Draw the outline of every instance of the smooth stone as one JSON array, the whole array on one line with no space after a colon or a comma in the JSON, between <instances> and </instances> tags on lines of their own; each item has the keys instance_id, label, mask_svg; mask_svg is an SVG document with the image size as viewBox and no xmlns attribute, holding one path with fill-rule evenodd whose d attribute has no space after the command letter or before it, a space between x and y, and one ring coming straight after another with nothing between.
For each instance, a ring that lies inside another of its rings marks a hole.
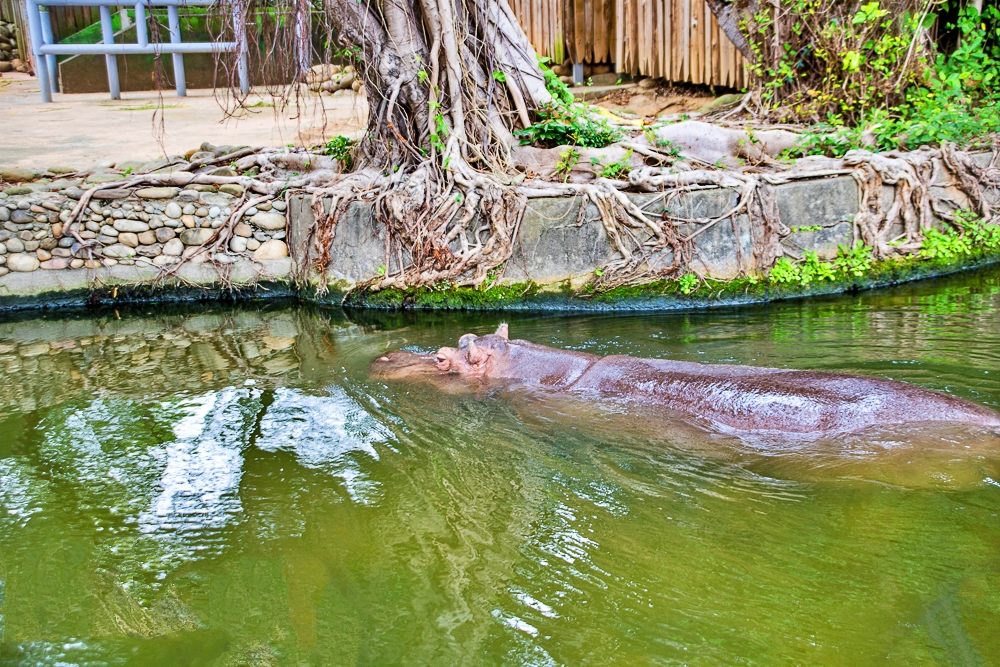
<instances>
[{"instance_id":1,"label":"smooth stone","mask_svg":"<svg viewBox=\"0 0 1000 667\"><path fill-rule=\"evenodd\" d=\"M241 222L234 227L234 233L238 236L249 238L253 236L253 231L251 227L247 224Z\"/></svg>"},{"instance_id":2,"label":"smooth stone","mask_svg":"<svg viewBox=\"0 0 1000 667\"><path fill-rule=\"evenodd\" d=\"M210 239L215 230L200 228L195 229L188 229L181 233L180 238L181 242L187 246L199 246L205 243Z\"/></svg>"},{"instance_id":3,"label":"smooth stone","mask_svg":"<svg viewBox=\"0 0 1000 667\"><path fill-rule=\"evenodd\" d=\"M34 215L27 211L18 208L11 213L11 221L17 224L29 224L35 221Z\"/></svg>"},{"instance_id":4,"label":"smooth stone","mask_svg":"<svg viewBox=\"0 0 1000 667\"><path fill-rule=\"evenodd\" d=\"M63 165L59 165L55 166L50 166L47 170L49 173L57 175L63 175L77 172L78 169L70 167Z\"/></svg>"},{"instance_id":5,"label":"smooth stone","mask_svg":"<svg viewBox=\"0 0 1000 667\"><path fill-rule=\"evenodd\" d=\"M233 255L223 254L225 253L217 253L212 256L212 260L217 263L224 264L229 264L237 261L238 257Z\"/></svg>"},{"instance_id":6,"label":"smooth stone","mask_svg":"<svg viewBox=\"0 0 1000 667\"><path fill-rule=\"evenodd\" d=\"M115 221L113 227L120 232L141 233L149 231L149 225L143 222L124 219Z\"/></svg>"},{"instance_id":7,"label":"smooth stone","mask_svg":"<svg viewBox=\"0 0 1000 667\"><path fill-rule=\"evenodd\" d=\"M137 247L139 244L138 236L134 233L128 232L121 232L118 237L118 242L126 246L133 248Z\"/></svg>"},{"instance_id":8,"label":"smooth stone","mask_svg":"<svg viewBox=\"0 0 1000 667\"><path fill-rule=\"evenodd\" d=\"M155 232L155 241L161 243L165 243L176 237L176 233L173 229L166 227L160 227Z\"/></svg>"},{"instance_id":9,"label":"smooth stone","mask_svg":"<svg viewBox=\"0 0 1000 667\"><path fill-rule=\"evenodd\" d=\"M254 238L249 238L247 241L247 249L251 251L255 251L260 247L261 243Z\"/></svg>"},{"instance_id":10,"label":"smooth stone","mask_svg":"<svg viewBox=\"0 0 1000 667\"><path fill-rule=\"evenodd\" d=\"M38 249L35 254L37 258L41 261L46 261L52 258L52 254L48 251L44 249Z\"/></svg>"},{"instance_id":11,"label":"smooth stone","mask_svg":"<svg viewBox=\"0 0 1000 667\"><path fill-rule=\"evenodd\" d=\"M194 153L190 156L189 161L194 162L200 162L214 159L216 156L214 151L208 150L199 150Z\"/></svg>"},{"instance_id":12,"label":"smooth stone","mask_svg":"<svg viewBox=\"0 0 1000 667\"><path fill-rule=\"evenodd\" d=\"M102 235L112 237L118 237L119 231L113 227L108 225L102 225L98 230Z\"/></svg>"},{"instance_id":13,"label":"smooth stone","mask_svg":"<svg viewBox=\"0 0 1000 667\"><path fill-rule=\"evenodd\" d=\"M192 263L198 264L199 263L203 263L208 260L208 254L203 247L189 247L184 250L183 257Z\"/></svg>"},{"instance_id":14,"label":"smooth stone","mask_svg":"<svg viewBox=\"0 0 1000 667\"><path fill-rule=\"evenodd\" d=\"M225 221L221 219L211 220L207 225L214 229L221 227ZM201 226L207 226L204 222Z\"/></svg>"},{"instance_id":15,"label":"smooth stone","mask_svg":"<svg viewBox=\"0 0 1000 667\"><path fill-rule=\"evenodd\" d=\"M237 253L241 253L247 251L247 239L244 237L238 235L233 237L230 241L229 246L231 251Z\"/></svg>"},{"instance_id":16,"label":"smooth stone","mask_svg":"<svg viewBox=\"0 0 1000 667\"><path fill-rule=\"evenodd\" d=\"M198 207L194 212L195 217L209 217L209 209L203 207Z\"/></svg>"},{"instance_id":17,"label":"smooth stone","mask_svg":"<svg viewBox=\"0 0 1000 667\"><path fill-rule=\"evenodd\" d=\"M85 190L78 188L68 188L63 190L63 194L72 199L78 200L85 194Z\"/></svg>"},{"instance_id":18,"label":"smooth stone","mask_svg":"<svg viewBox=\"0 0 1000 667\"><path fill-rule=\"evenodd\" d=\"M178 257L174 255L161 254L153 258L152 261L153 264L159 266L164 266L178 262Z\"/></svg>"},{"instance_id":19,"label":"smooth stone","mask_svg":"<svg viewBox=\"0 0 1000 667\"><path fill-rule=\"evenodd\" d=\"M194 204L188 203L183 207L182 211L183 215L194 215L197 208Z\"/></svg>"},{"instance_id":20,"label":"smooth stone","mask_svg":"<svg viewBox=\"0 0 1000 667\"><path fill-rule=\"evenodd\" d=\"M267 212L260 212L253 215L250 219L250 223L257 228L265 230L284 230L286 225L285 218L283 214Z\"/></svg>"},{"instance_id":21,"label":"smooth stone","mask_svg":"<svg viewBox=\"0 0 1000 667\"><path fill-rule=\"evenodd\" d=\"M156 257L162 253L162 246L159 244L149 244L145 245L142 245L138 247L137 251L140 256L147 257Z\"/></svg>"},{"instance_id":22,"label":"smooth stone","mask_svg":"<svg viewBox=\"0 0 1000 667\"><path fill-rule=\"evenodd\" d=\"M100 233L97 237L98 242L105 245L111 245L117 243L117 236L108 236Z\"/></svg>"},{"instance_id":23,"label":"smooth stone","mask_svg":"<svg viewBox=\"0 0 1000 667\"><path fill-rule=\"evenodd\" d=\"M23 241L16 237L11 237L13 238L8 239L5 245L6 245L7 251L13 253L22 253L25 249Z\"/></svg>"},{"instance_id":24,"label":"smooth stone","mask_svg":"<svg viewBox=\"0 0 1000 667\"><path fill-rule=\"evenodd\" d=\"M71 258L73 254L70 248L66 247L58 247L51 250L51 253L53 257Z\"/></svg>"},{"instance_id":25,"label":"smooth stone","mask_svg":"<svg viewBox=\"0 0 1000 667\"><path fill-rule=\"evenodd\" d=\"M283 258L288 256L288 250L287 246L283 241L275 240L271 240L262 244L253 254L254 259L259 261L266 260L274 260Z\"/></svg>"},{"instance_id":26,"label":"smooth stone","mask_svg":"<svg viewBox=\"0 0 1000 667\"><path fill-rule=\"evenodd\" d=\"M145 231L138 234L138 238L140 245L152 245L157 243L157 237L155 232L151 231Z\"/></svg>"},{"instance_id":27,"label":"smooth stone","mask_svg":"<svg viewBox=\"0 0 1000 667\"><path fill-rule=\"evenodd\" d=\"M32 272L36 270L40 267L40 261L33 255L21 253L15 253L8 256L7 261L7 266L9 270L16 272Z\"/></svg>"},{"instance_id":28,"label":"smooth stone","mask_svg":"<svg viewBox=\"0 0 1000 667\"><path fill-rule=\"evenodd\" d=\"M197 226L197 221L193 215L181 215L181 221L185 227L189 228L193 228Z\"/></svg>"},{"instance_id":29,"label":"smooth stone","mask_svg":"<svg viewBox=\"0 0 1000 667\"><path fill-rule=\"evenodd\" d=\"M0 179L10 182L24 182L36 180L40 175L37 171L29 168L15 167L4 167L0 169Z\"/></svg>"},{"instance_id":30,"label":"smooth stone","mask_svg":"<svg viewBox=\"0 0 1000 667\"><path fill-rule=\"evenodd\" d=\"M174 187L149 187L136 190L134 194L142 199L155 199L159 200L164 199L171 199L177 195L178 189Z\"/></svg>"},{"instance_id":31,"label":"smooth stone","mask_svg":"<svg viewBox=\"0 0 1000 667\"><path fill-rule=\"evenodd\" d=\"M100 184L116 182L123 179L122 175L118 174L104 173L98 173L96 174L92 174L86 178L86 182L92 184Z\"/></svg>"},{"instance_id":32,"label":"smooth stone","mask_svg":"<svg viewBox=\"0 0 1000 667\"><path fill-rule=\"evenodd\" d=\"M184 250L184 245L180 239L174 238L165 243L162 250L164 255L177 256L181 255Z\"/></svg>"},{"instance_id":33,"label":"smooth stone","mask_svg":"<svg viewBox=\"0 0 1000 667\"><path fill-rule=\"evenodd\" d=\"M206 184L195 184L189 186L188 189L194 190L203 193L213 193L217 191L217 187L212 185Z\"/></svg>"},{"instance_id":34,"label":"smooth stone","mask_svg":"<svg viewBox=\"0 0 1000 667\"><path fill-rule=\"evenodd\" d=\"M213 176L226 177L235 177L239 174L232 168L228 166L221 166L210 171L209 175ZM225 184L228 185L234 185L232 184Z\"/></svg>"},{"instance_id":35,"label":"smooth stone","mask_svg":"<svg viewBox=\"0 0 1000 667\"><path fill-rule=\"evenodd\" d=\"M183 213L181 208L179 204L175 202L171 202L166 205L164 210L164 214L169 218L174 219L179 219Z\"/></svg>"},{"instance_id":36,"label":"smooth stone","mask_svg":"<svg viewBox=\"0 0 1000 667\"><path fill-rule=\"evenodd\" d=\"M69 268L70 264L70 260L65 258L54 258L40 262L40 268L48 270L59 270Z\"/></svg>"},{"instance_id":37,"label":"smooth stone","mask_svg":"<svg viewBox=\"0 0 1000 667\"><path fill-rule=\"evenodd\" d=\"M38 241L32 241L24 241L24 247L26 252L32 252L38 249L40 245Z\"/></svg>"},{"instance_id":38,"label":"smooth stone","mask_svg":"<svg viewBox=\"0 0 1000 667\"><path fill-rule=\"evenodd\" d=\"M70 262L70 269L78 269L84 267L86 262L80 258L73 258Z\"/></svg>"},{"instance_id":39,"label":"smooth stone","mask_svg":"<svg viewBox=\"0 0 1000 667\"><path fill-rule=\"evenodd\" d=\"M0 222L7 222L10 218L10 214L9 210L5 207L0 207Z\"/></svg>"},{"instance_id":40,"label":"smooth stone","mask_svg":"<svg viewBox=\"0 0 1000 667\"><path fill-rule=\"evenodd\" d=\"M105 200L114 200L125 199L131 196L132 191L128 189L118 188L113 188L111 189L99 190L94 195L94 199Z\"/></svg>"},{"instance_id":41,"label":"smooth stone","mask_svg":"<svg viewBox=\"0 0 1000 667\"><path fill-rule=\"evenodd\" d=\"M221 215L222 211L219 206L212 206L208 212L208 216L212 218L216 218Z\"/></svg>"},{"instance_id":42,"label":"smooth stone","mask_svg":"<svg viewBox=\"0 0 1000 667\"><path fill-rule=\"evenodd\" d=\"M9 251L4 243L0 242L0 255L4 255Z\"/></svg>"},{"instance_id":43,"label":"smooth stone","mask_svg":"<svg viewBox=\"0 0 1000 667\"><path fill-rule=\"evenodd\" d=\"M196 190L190 189L186 189L179 192L179 197L182 201L189 202L195 202L199 199L200 193Z\"/></svg>"},{"instance_id":44,"label":"smooth stone","mask_svg":"<svg viewBox=\"0 0 1000 667\"><path fill-rule=\"evenodd\" d=\"M29 194L33 192L32 188L25 186L16 186L5 189L3 192L7 195L10 196Z\"/></svg>"},{"instance_id":45,"label":"smooth stone","mask_svg":"<svg viewBox=\"0 0 1000 667\"><path fill-rule=\"evenodd\" d=\"M286 203L283 201L275 201L271 203L272 209L283 212L286 210Z\"/></svg>"},{"instance_id":46,"label":"smooth stone","mask_svg":"<svg viewBox=\"0 0 1000 667\"><path fill-rule=\"evenodd\" d=\"M106 257L119 259L124 258L132 258L136 255L134 248L118 243L104 247L104 254Z\"/></svg>"},{"instance_id":47,"label":"smooth stone","mask_svg":"<svg viewBox=\"0 0 1000 667\"><path fill-rule=\"evenodd\" d=\"M255 207L250 207L242 214L246 217L250 217L258 213L259 209Z\"/></svg>"},{"instance_id":48,"label":"smooth stone","mask_svg":"<svg viewBox=\"0 0 1000 667\"><path fill-rule=\"evenodd\" d=\"M257 205L257 209L261 211L267 211L271 210L272 206L273 205L269 202L265 201Z\"/></svg>"},{"instance_id":49,"label":"smooth stone","mask_svg":"<svg viewBox=\"0 0 1000 667\"><path fill-rule=\"evenodd\" d=\"M244 193L244 188L238 184L231 183L225 184L219 187L219 192L230 195L234 197L241 197Z\"/></svg>"},{"instance_id":50,"label":"smooth stone","mask_svg":"<svg viewBox=\"0 0 1000 667\"><path fill-rule=\"evenodd\" d=\"M205 205L212 206L217 206L224 207L229 205L234 198L234 195L228 194L225 192L219 191L221 192L210 192L202 193L201 200Z\"/></svg>"}]
</instances>

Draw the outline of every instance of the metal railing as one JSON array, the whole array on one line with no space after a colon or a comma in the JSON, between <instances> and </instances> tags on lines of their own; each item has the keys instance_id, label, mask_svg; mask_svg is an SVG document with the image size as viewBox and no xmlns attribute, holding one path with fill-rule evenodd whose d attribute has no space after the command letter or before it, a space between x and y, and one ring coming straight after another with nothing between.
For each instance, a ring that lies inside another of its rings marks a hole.
<instances>
[{"instance_id":1,"label":"metal railing","mask_svg":"<svg viewBox=\"0 0 1000 667\"><path fill-rule=\"evenodd\" d=\"M178 7L199 6L211 6L216 0L144 0L134 3L137 42L133 44L115 44L110 7L123 5L122 0L44 0L44 5L36 0L26 0L31 46L36 59L36 65L43 102L52 102L51 94L58 91L57 55L85 55L104 54L111 98L116 100L121 98L116 55L172 54L172 58L177 95L186 96L186 85L183 57L184 53L213 53L236 52L240 88L243 93L249 92L247 49L245 23L238 4L233 13L236 42L181 42L181 37ZM51 21L47 8L55 6L98 6L100 11L103 44L53 44ZM169 43L149 43L146 9L166 7L168 16Z\"/></svg>"}]
</instances>

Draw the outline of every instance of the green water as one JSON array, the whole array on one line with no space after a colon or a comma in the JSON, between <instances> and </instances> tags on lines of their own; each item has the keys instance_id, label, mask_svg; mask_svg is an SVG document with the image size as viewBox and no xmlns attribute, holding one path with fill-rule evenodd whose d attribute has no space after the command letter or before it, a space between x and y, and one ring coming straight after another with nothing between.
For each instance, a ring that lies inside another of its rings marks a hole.
<instances>
[{"instance_id":1,"label":"green water","mask_svg":"<svg viewBox=\"0 0 1000 667\"><path fill-rule=\"evenodd\" d=\"M388 348L433 350L467 332L488 333L500 317L453 314L360 314L278 305L169 311L147 309L0 321L0 664L7 665L975 665L1000 664L1000 493L993 446L977 436L908 433L870 443L854 437L816 451L801 441L787 450L671 425L619 405L558 403L507 393L440 393L431 386L377 383L366 376L366 363ZM603 353L856 372L907 381L1000 407L1000 272L993 270L869 294L740 310L627 316L509 316L512 335L551 345ZM923 445L945 454L920 458Z\"/></svg>"}]
</instances>

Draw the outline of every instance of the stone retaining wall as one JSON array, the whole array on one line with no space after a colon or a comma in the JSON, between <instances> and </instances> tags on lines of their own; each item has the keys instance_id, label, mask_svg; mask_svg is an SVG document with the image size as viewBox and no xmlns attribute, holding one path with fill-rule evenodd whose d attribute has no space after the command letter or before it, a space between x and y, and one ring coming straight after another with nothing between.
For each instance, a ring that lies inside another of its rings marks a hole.
<instances>
[{"instance_id":1,"label":"stone retaining wall","mask_svg":"<svg viewBox=\"0 0 1000 667\"><path fill-rule=\"evenodd\" d=\"M45 179L0 193L0 309L117 301L124 299L157 300L212 298L235 291L241 296L267 297L294 294L338 305L355 285L385 272L384 230L371 219L370 206L354 204L335 230L327 278L329 290L321 296L312 290L296 290L291 284L295 268L316 259L308 235L314 221L310 197L297 195L275 202L249 210L226 247L210 256L201 245L225 222L242 194L237 186L106 190L88 206L86 227L80 237L96 241L97 256L70 236L60 236L61 226L87 185L77 181ZM596 271L616 255L592 203L579 223L581 198L532 199L520 229L514 253L497 285L531 285L532 296L482 306L509 308L638 308L627 301L612 305L579 299L575 292L593 280ZM826 260L835 257L839 247L853 242L853 218L858 209L858 187L850 176L795 181L775 187L781 221L793 231L781 240L786 252L795 257L810 249ZM754 232L746 215L714 225L695 238L691 269L703 276L724 281L756 269L753 250ZM718 217L734 206L738 193L717 188L681 194L666 203L674 214L685 219ZM658 213L665 204L660 194L631 195L634 201ZM666 297L642 303L646 308L704 305ZM765 300L773 295L768 291L729 301ZM946 269L922 267L913 274L925 277ZM168 274L164 270L195 254L193 261ZM672 258L668 250L656 259L668 265ZM891 202L892 188L885 188L886 205ZM827 285L827 292L851 287ZM100 183L101 173L87 180ZM681 226L681 234L695 231Z\"/></svg>"},{"instance_id":2,"label":"stone retaining wall","mask_svg":"<svg viewBox=\"0 0 1000 667\"><path fill-rule=\"evenodd\" d=\"M218 191L212 186L196 186L189 191L163 187L132 190L109 189L100 191L90 202L84 214L85 226L79 233L80 239L97 241L94 246L85 246L72 236L63 234L63 227L83 191L74 187L55 192L35 191L0 197L0 276L12 272L89 268L150 263L160 267L177 263L181 257L192 258L232 213L232 202L242 191ZM212 257L216 262L231 263L239 256L251 251L255 259L275 259L288 256L285 242L285 202L277 201L249 209L226 248ZM203 254L192 261L208 261L208 254ZM223 190L239 186L222 186Z\"/></svg>"}]
</instances>

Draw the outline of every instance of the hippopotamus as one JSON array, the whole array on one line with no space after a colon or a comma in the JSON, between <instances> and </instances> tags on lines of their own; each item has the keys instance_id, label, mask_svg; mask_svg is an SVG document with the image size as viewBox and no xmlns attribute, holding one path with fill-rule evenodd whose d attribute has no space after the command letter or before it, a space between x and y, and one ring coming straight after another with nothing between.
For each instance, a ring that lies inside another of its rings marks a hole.
<instances>
[{"instance_id":1,"label":"hippopotamus","mask_svg":"<svg viewBox=\"0 0 1000 667\"><path fill-rule=\"evenodd\" d=\"M510 340L506 323L493 334L481 336L466 334L459 339L457 347L442 347L433 355L396 351L380 356L371 366L372 375L385 379L448 379L466 384L501 383L506 386L609 399L663 408L674 414L709 423L727 432L829 435L924 422L1000 429L1000 414L985 407L951 395L892 380L841 373L688 362L614 355L604 356L549 347L524 340Z\"/></svg>"}]
</instances>

